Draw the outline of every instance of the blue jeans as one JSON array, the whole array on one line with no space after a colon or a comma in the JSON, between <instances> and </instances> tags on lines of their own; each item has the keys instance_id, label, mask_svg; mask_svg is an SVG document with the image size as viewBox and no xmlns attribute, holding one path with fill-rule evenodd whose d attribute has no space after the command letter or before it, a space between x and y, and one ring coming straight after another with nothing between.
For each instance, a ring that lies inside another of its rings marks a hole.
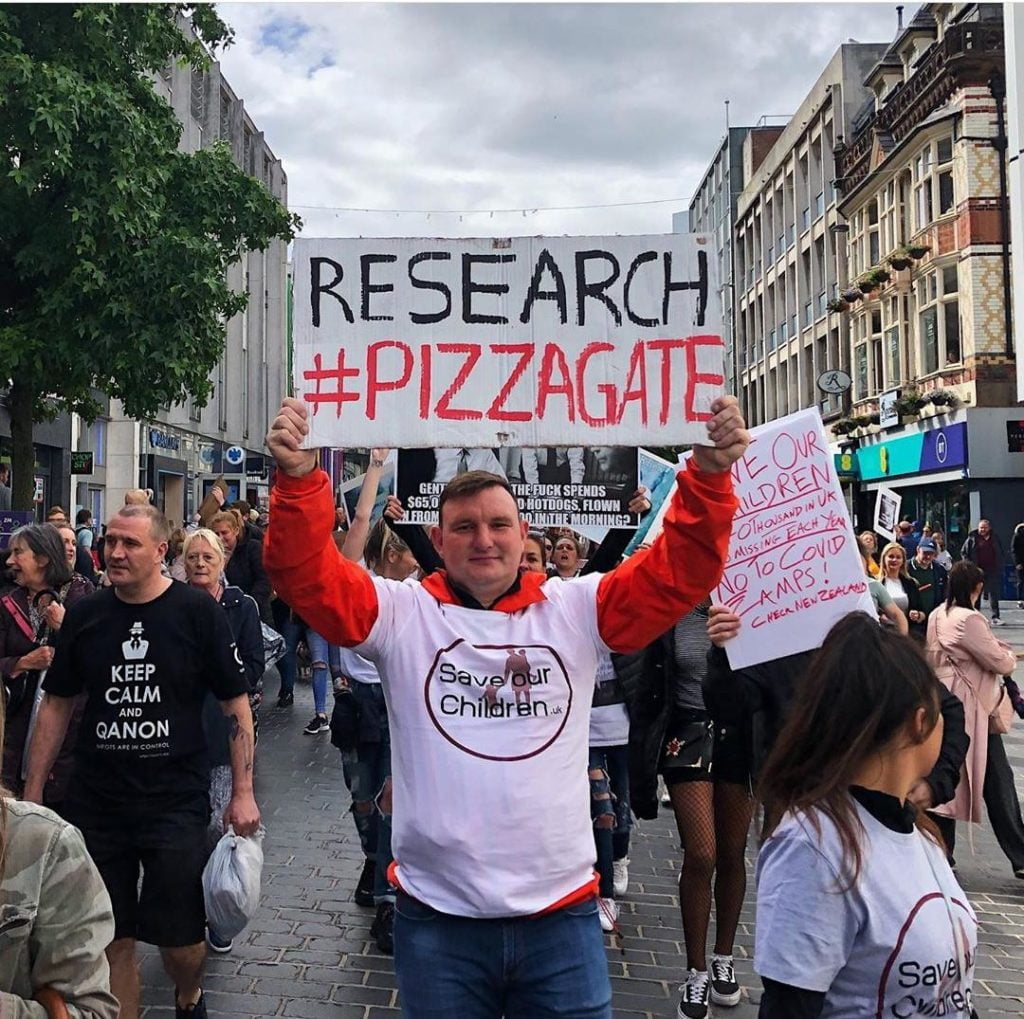
<instances>
[{"instance_id":1,"label":"blue jeans","mask_svg":"<svg viewBox=\"0 0 1024 1019\"><path fill-rule=\"evenodd\" d=\"M632 822L629 799L628 745L602 747L590 747L589 752L589 766L591 797L591 816L593 821L598 874L600 878L600 893L603 898L613 898L613 862L628 856L630 831Z\"/></svg>"},{"instance_id":2,"label":"blue jeans","mask_svg":"<svg viewBox=\"0 0 1024 1019\"><path fill-rule=\"evenodd\" d=\"M279 696L289 695L293 694L297 670L296 652L303 633L303 627L291 618L290 613L279 621L277 628L285 639L286 652L277 664L280 680Z\"/></svg>"},{"instance_id":3,"label":"blue jeans","mask_svg":"<svg viewBox=\"0 0 1024 1019\"><path fill-rule=\"evenodd\" d=\"M352 810L364 855L376 863L373 895L377 903L394 900L394 889L387 880L387 871L392 861L391 752L386 706L381 685L351 681L350 688L363 716L371 714L378 724L379 739L360 741L352 750L342 753L342 763L345 782L352 796Z\"/></svg>"},{"instance_id":4,"label":"blue jeans","mask_svg":"<svg viewBox=\"0 0 1024 1019\"><path fill-rule=\"evenodd\" d=\"M611 988L596 899L544 915L507 919L473 919L443 914L399 892L394 923L395 971L405 1019L552 1019L611 1019Z\"/></svg>"},{"instance_id":5,"label":"blue jeans","mask_svg":"<svg viewBox=\"0 0 1024 1019\"><path fill-rule=\"evenodd\" d=\"M330 678L329 667L338 663L337 655L334 647L323 637L307 626L306 639L312 666L312 686L314 697L315 712L319 715L326 715L327 692Z\"/></svg>"}]
</instances>

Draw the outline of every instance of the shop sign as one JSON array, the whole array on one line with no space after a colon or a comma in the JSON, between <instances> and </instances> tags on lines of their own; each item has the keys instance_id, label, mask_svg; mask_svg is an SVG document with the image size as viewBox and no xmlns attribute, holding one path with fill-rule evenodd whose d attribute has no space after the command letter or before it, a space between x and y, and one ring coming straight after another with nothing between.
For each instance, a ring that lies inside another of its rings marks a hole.
<instances>
[{"instance_id":1,"label":"shop sign","mask_svg":"<svg viewBox=\"0 0 1024 1019\"><path fill-rule=\"evenodd\" d=\"M34 483L33 502L38 503L42 503L44 498L44 486L45 482L43 477L39 476L34 476Z\"/></svg>"},{"instance_id":2,"label":"shop sign","mask_svg":"<svg viewBox=\"0 0 1024 1019\"><path fill-rule=\"evenodd\" d=\"M1024 421L1011 421L1006 421L1007 441L1007 448L1010 453L1024 452Z\"/></svg>"},{"instance_id":3,"label":"shop sign","mask_svg":"<svg viewBox=\"0 0 1024 1019\"><path fill-rule=\"evenodd\" d=\"M237 470L243 469L245 458L245 452L243 448L239 446L230 446L225 449L224 454L224 460L226 465Z\"/></svg>"},{"instance_id":4,"label":"shop sign","mask_svg":"<svg viewBox=\"0 0 1024 1019\"><path fill-rule=\"evenodd\" d=\"M861 480L868 482L886 477L898 477L967 466L966 423L958 423L941 428L916 433L858 449L856 454Z\"/></svg>"},{"instance_id":5,"label":"shop sign","mask_svg":"<svg viewBox=\"0 0 1024 1019\"><path fill-rule=\"evenodd\" d=\"M834 454L835 469L838 477L842 480L852 480L858 478L858 468L856 458L852 452Z\"/></svg>"},{"instance_id":6,"label":"shop sign","mask_svg":"<svg viewBox=\"0 0 1024 1019\"><path fill-rule=\"evenodd\" d=\"M72 451L70 454L70 473L74 475L92 475L94 468L94 455L92 451Z\"/></svg>"},{"instance_id":7,"label":"shop sign","mask_svg":"<svg viewBox=\"0 0 1024 1019\"><path fill-rule=\"evenodd\" d=\"M0 514L0 548L6 548L12 533L20 527L35 522L35 515L32 510L26 511L5 511Z\"/></svg>"},{"instance_id":8,"label":"shop sign","mask_svg":"<svg viewBox=\"0 0 1024 1019\"><path fill-rule=\"evenodd\" d=\"M879 425L884 428L898 425L900 421L897 405L900 391L897 389L883 393L879 399Z\"/></svg>"},{"instance_id":9,"label":"shop sign","mask_svg":"<svg viewBox=\"0 0 1024 1019\"><path fill-rule=\"evenodd\" d=\"M149 428L149 442L151 446L155 448L177 452L180 450L180 439L156 428Z\"/></svg>"}]
</instances>

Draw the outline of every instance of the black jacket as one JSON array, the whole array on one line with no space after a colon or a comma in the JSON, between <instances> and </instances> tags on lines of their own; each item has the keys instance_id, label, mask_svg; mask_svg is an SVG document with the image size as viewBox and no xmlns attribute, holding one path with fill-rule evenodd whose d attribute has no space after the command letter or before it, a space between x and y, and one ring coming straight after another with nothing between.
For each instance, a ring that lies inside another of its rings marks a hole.
<instances>
[{"instance_id":1,"label":"black jacket","mask_svg":"<svg viewBox=\"0 0 1024 1019\"><path fill-rule=\"evenodd\" d=\"M808 651L735 671L730 668L725 650L713 647L709 653L709 667L704 686L705 702L710 714L717 721L745 726L750 741L753 776L758 775L781 729L796 686L814 652ZM926 779L933 791L935 804L945 803L953 796L969 744L966 731L963 705L955 695L940 685L941 705L944 729L938 760Z\"/></svg>"},{"instance_id":2,"label":"black jacket","mask_svg":"<svg viewBox=\"0 0 1024 1019\"><path fill-rule=\"evenodd\" d=\"M1019 567L1024 566L1024 525L1018 525L1014 532L1011 545L1011 551L1015 565Z\"/></svg>"},{"instance_id":3,"label":"black jacket","mask_svg":"<svg viewBox=\"0 0 1024 1019\"><path fill-rule=\"evenodd\" d=\"M255 691L265 670L262 631L257 608L253 599L235 586L226 586L219 601L224 610L242 662L251 693ZM207 693L203 707L203 724L207 742L207 754L209 766L222 766L230 764L229 734L229 723L213 693Z\"/></svg>"},{"instance_id":4,"label":"black jacket","mask_svg":"<svg viewBox=\"0 0 1024 1019\"><path fill-rule=\"evenodd\" d=\"M270 605L271 584L262 563L262 544L245 531L239 538L226 566L225 575L229 584L239 588L254 599L259 610L260 619L269 624L273 623Z\"/></svg>"}]
</instances>

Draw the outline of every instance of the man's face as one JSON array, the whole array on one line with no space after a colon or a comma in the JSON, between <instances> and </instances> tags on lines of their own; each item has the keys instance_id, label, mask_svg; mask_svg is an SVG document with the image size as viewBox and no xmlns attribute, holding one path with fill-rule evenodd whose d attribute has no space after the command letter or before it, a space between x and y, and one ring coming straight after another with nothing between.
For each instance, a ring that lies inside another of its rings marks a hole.
<instances>
[{"instance_id":1,"label":"man's face","mask_svg":"<svg viewBox=\"0 0 1024 1019\"><path fill-rule=\"evenodd\" d=\"M495 486L464 497L445 502L440 526L433 528L431 537L451 579L474 595L497 596L515 581L521 561L527 529L526 522L519 519L517 506L512 496L503 488Z\"/></svg>"},{"instance_id":2,"label":"man's face","mask_svg":"<svg viewBox=\"0 0 1024 1019\"><path fill-rule=\"evenodd\" d=\"M924 549L918 547L915 558L918 564L923 567L930 567L934 561L936 553L930 549Z\"/></svg>"},{"instance_id":3,"label":"man's face","mask_svg":"<svg viewBox=\"0 0 1024 1019\"><path fill-rule=\"evenodd\" d=\"M47 515L46 522L57 524L68 523L67 519L64 513L60 511L56 511Z\"/></svg>"},{"instance_id":4,"label":"man's face","mask_svg":"<svg viewBox=\"0 0 1024 1019\"><path fill-rule=\"evenodd\" d=\"M160 572L162 563L167 550L167 542L155 540L150 521L147 517L130 517L115 515L108 526L104 548L108 578L113 587L127 587L144 584Z\"/></svg>"},{"instance_id":5,"label":"man's face","mask_svg":"<svg viewBox=\"0 0 1024 1019\"><path fill-rule=\"evenodd\" d=\"M987 537L991 532L991 527L989 521L985 520L981 520L979 523L978 530L979 534L983 537Z\"/></svg>"}]
</instances>

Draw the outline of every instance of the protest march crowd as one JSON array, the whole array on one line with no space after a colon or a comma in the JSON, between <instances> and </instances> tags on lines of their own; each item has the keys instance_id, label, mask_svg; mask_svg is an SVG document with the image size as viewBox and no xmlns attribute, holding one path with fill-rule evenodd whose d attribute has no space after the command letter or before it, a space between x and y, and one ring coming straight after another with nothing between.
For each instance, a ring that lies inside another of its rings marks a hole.
<instances>
[{"instance_id":1,"label":"protest march crowd","mask_svg":"<svg viewBox=\"0 0 1024 1019\"><path fill-rule=\"evenodd\" d=\"M432 528L409 523L396 496L375 524L370 515L388 449L374 448L350 527L340 529L332 483L307 445L309 408L286 398L266 440L278 466L265 534L245 507L215 509L173 540L167 521L141 492L108 519L102 542L89 517L23 526L11 536L0 622L5 723L1 825L0 1015L136 1019L140 1011L136 940L158 945L180 1018L208 1015L201 981L206 951L231 952L233 931L215 928L204 897L204 867L223 832L262 837L253 780L267 647L280 654L276 710L292 706L302 644L311 666L315 714L303 732L338 746L355 826L365 857L354 901L375 911L373 938L393 960L403 1014L413 1017L611 1017L605 934L617 937L619 904L628 897L631 821L671 808L682 845L678 903L686 955L676 1015L696 1019L741 1002L732 951L747 888L744 858L756 806L763 808L756 876L756 971L762 979L761 1018L971 1015L978 920L953 871L956 822L979 822L983 803L1015 877L1024 878L1024 825L1001 735L1024 705L1010 677L1017 659L976 606L987 591L996 625L1001 546L984 520L954 564L937 536L910 522L881 550L873 532L857 538L874 611L842 614L811 650L733 668L728 651L745 627L744 615L716 598L738 507L732 471L751 441L733 397L712 402L706 437L679 472L659 534L624 558L632 530L614 528L590 555L572 530L531 531L504 476L470 469L446 481ZM649 493L637 490L629 512L651 512ZM1024 529L1017 530L1012 551L1024 565Z\"/></svg>"}]
</instances>

